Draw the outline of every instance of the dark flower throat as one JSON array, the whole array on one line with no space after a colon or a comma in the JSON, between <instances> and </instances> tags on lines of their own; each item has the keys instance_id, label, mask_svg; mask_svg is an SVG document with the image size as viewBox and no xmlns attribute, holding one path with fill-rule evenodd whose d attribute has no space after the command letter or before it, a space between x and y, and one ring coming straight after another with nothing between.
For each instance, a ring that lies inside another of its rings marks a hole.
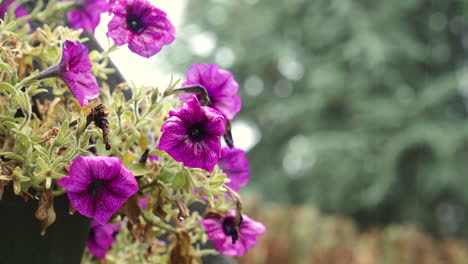
<instances>
[{"instance_id":1,"label":"dark flower throat","mask_svg":"<svg viewBox=\"0 0 468 264\"><path fill-rule=\"evenodd\" d=\"M140 16L134 14L130 14L127 18L127 25L130 30L135 33L141 33L145 28L143 24Z\"/></svg>"},{"instance_id":2,"label":"dark flower throat","mask_svg":"<svg viewBox=\"0 0 468 264\"><path fill-rule=\"evenodd\" d=\"M94 196L96 196L99 191L105 186L105 182L106 181L97 179L98 180L95 180L89 185L88 190Z\"/></svg>"},{"instance_id":3,"label":"dark flower throat","mask_svg":"<svg viewBox=\"0 0 468 264\"><path fill-rule=\"evenodd\" d=\"M237 240L238 240L239 236L238 232L235 227L235 218L233 217L227 217L223 220L222 224L222 227L225 234L232 237L232 242L234 245Z\"/></svg>"},{"instance_id":4,"label":"dark flower throat","mask_svg":"<svg viewBox=\"0 0 468 264\"><path fill-rule=\"evenodd\" d=\"M193 141L197 142L202 141L205 137L205 133L204 128L202 125L196 124L197 125L192 125L188 130L189 136Z\"/></svg>"}]
</instances>

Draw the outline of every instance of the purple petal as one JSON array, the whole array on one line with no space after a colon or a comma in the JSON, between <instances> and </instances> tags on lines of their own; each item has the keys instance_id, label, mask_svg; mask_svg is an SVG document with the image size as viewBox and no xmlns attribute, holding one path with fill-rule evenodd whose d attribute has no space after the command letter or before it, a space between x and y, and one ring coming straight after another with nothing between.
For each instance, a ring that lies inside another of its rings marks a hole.
<instances>
[{"instance_id":1,"label":"purple petal","mask_svg":"<svg viewBox=\"0 0 468 264\"><path fill-rule=\"evenodd\" d=\"M22 5L18 5L15 10L14 12L17 19L18 18L25 16L29 14L23 7Z\"/></svg>"},{"instance_id":2,"label":"purple petal","mask_svg":"<svg viewBox=\"0 0 468 264\"><path fill-rule=\"evenodd\" d=\"M139 202L141 209L145 210L147 209L148 199L149 198L141 198L140 197Z\"/></svg>"},{"instance_id":3,"label":"purple petal","mask_svg":"<svg viewBox=\"0 0 468 264\"><path fill-rule=\"evenodd\" d=\"M221 143L219 136L209 136L202 142L193 142L189 140L184 140L182 136L177 136L167 133L163 133L160 140L159 149L166 151L170 155L177 161L183 162L185 166L196 168L201 168L211 172L216 164L220 156Z\"/></svg>"},{"instance_id":4,"label":"purple petal","mask_svg":"<svg viewBox=\"0 0 468 264\"><path fill-rule=\"evenodd\" d=\"M14 0L7 0L0 3L0 19L3 19L6 12L8 12L10 5L14 3ZM19 5L15 8L14 13L16 17L17 18L22 17L28 15L28 12L24 9L22 5Z\"/></svg>"},{"instance_id":5,"label":"purple petal","mask_svg":"<svg viewBox=\"0 0 468 264\"><path fill-rule=\"evenodd\" d=\"M96 257L100 259L104 259L108 249L100 247L94 240L88 240L87 242L87 246L91 253Z\"/></svg>"},{"instance_id":6,"label":"purple petal","mask_svg":"<svg viewBox=\"0 0 468 264\"><path fill-rule=\"evenodd\" d=\"M114 194L125 197L129 197L136 193L138 190L138 183L137 183L135 178L131 172L126 168L122 166L121 166L119 172L116 177L115 177L106 183L108 187Z\"/></svg>"},{"instance_id":7,"label":"purple petal","mask_svg":"<svg viewBox=\"0 0 468 264\"><path fill-rule=\"evenodd\" d=\"M87 0L82 2L82 6L75 10L70 11L67 13L68 15L70 25L75 29L79 29L90 30L93 34L95 29L98 25L100 21L100 15L108 10L108 4L106 0ZM66 1L75 1L73 0L63 0Z\"/></svg>"},{"instance_id":8,"label":"purple petal","mask_svg":"<svg viewBox=\"0 0 468 264\"><path fill-rule=\"evenodd\" d=\"M95 156L97 157L86 157L87 160L93 174L94 179L104 180L108 181L112 180L119 174L122 167L121 164L121 159L117 157Z\"/></svg>"},{"instance_id":9,"label":"purple petal","mask_svg":"<svg viewBox=\"0 0 468 264\"><path fill-rule=\"evenodd\" d=\"M120 225L105 224L101 224L93 220L91 227L90 234L87 241L87 246L91 253L100 259L104 259L107 252L115 241L114 234L120 227Z\"/></svg>"},{"instance_id":10,"label":"purple petal","mask_svg":"<svg viewBox=\"0 0 468 264\"><path fill-rule=\"evenodd\" d=\"M82 72L90 71L92 67L92 64L88 56L88 48L78 41L70 41L68 40L64 42L61 63L65 65L67 70L75 73Z\"/></svg>"},{"instance_id":11,"label":"purple petal","mask_svg":"<svg viewBox=\"0 0 468 264\"><path fill-rule=\"evenodd\" d=\"M115 44L119 46L123 45L129 42L132 36L132 33L126 26L127 21L125 16L119 15L115 15L111 20L108 25L108 29L107 36L114 40Z\"/></svg>"},{"instance_id":12,"label":"purple petal","mask_svg":"<svg viewBox=\"0 0 468 264\"><path fill-rule=\"evenodd\" d=\"M226 115L226 117L230 120L234 118L237 113L241 110L242 105L240 97L236 95L232 95L234 96L214 96L212 99L212 103L211 107L215 108L216 109L222 113Z\"/></svg>"},{"instance_id":13,"label":"purple petal","mask_svg":"<svg viewBox=\"0 0 468 264\"><path fill-rule=\"evenodd\" d=\"M225 120L220 112L212 108L208 107L203 107L206 112L207 124L205 128L206 130L209 134L223 136L225 132Z\"/></svg>"},{"instance_id":14,"label":"purple petal","mask_svg":"<svg viewBox=\"0 0 468 264\"><path fill-rule=\"evenodd\" d=\"M133 36L129 43L129 49L133 52L142 56L148 58L154 55L160 51L164 45L167 45L171 43L175 40L175 30L171 23L167 23L168 20L164 17L156 17L146 28L141 34Z\"/></svg>"},{"instance_id":15,"label":"purple petal","mask_svg":"<svg viewBox=\"0 0 468 264\"><path fill-rule=\"evenodd\" d=\"M222 254L228 256L244 256L247 251L248 250L243 242L244 241L239 240L235 243L233 244L231 239L230 237L224 240L216 240L214 241L215 249Z\"/></svg>"},{"instance_id":16,"label":"purple petal","mask_svg":"<svg viewBox=\"0 0 468 264\"><path fill-rule=\"evenodd\" d=\"M128 197L121 196L113 191L110 187L105 187L107 188L103 188L98 196L95 200L95 210L92 218L98 222L104 224L111 218L113 214L117 212L122 205L127 201Z\"/></svg>"},{"instance_id":17,"label":"purple petal","mask_svg":"<svg viewBox=\"0 0 468 264\"><path fill-rule=\"evenodd\" d=\"M170 111L169 115L179 117L184 123L185 124L193 124L203 122L206 120L207 113L206 112L206 108L203 108L200 104L198 98L192 95L192 99L185 104L175 109ZM208 114L212 114L210 111Z\"/></svg>"},{"instance_id":18,"label":"purple petal","mask_svg":"<svg viewBox=\"0 0 468 264\"><path fill-rule=\"evenodd\" d=\"M225 70L219 68L217 64L196 63L190 67L186 74L186 82L182 84L182 86L199 84L205 87L212 103L210 106L216 109L226 116L228 119L232 119L241 109L241 99L235 94L238 92L239 86L235 80L233 74ZM190 96L185 94L180 96L180 99L184 102L190 101Z\"/></svg>"},{"instance_id":19,"label":"purple petal","mask_svg":"<svg viewBox=\"0 0 468 264\"><path fill-rule=\"evenodd\" d=\"M94 198L92 194L87 192L67 192L68 197L73 208L81 214L88 217L93 218L96 210L96 203ZM102 223L101 221L98 222Z\"/></svg>"},{"instance_id":20,"label":"purple petal","mask_svg":"<svg viewBox=\"0 0 468 264\"><path fill-rule=\"evenodd\" d=\"M58 182L61 186L67 189L66 184L68 184L68 182L63 181L63 185L61 184L62 180L67 179L67 180L72 179L72 181L77 184L86 185L87 187L88 183L92 180L92 173L89 165L88 164L86 159L82 156L79 156L75 158L70 166L69 171L69 176L64 177L60 180ZM80 189L75 192L79 192L82 190ZM71 188L73 186L71 186L67 188Z\"/></svg>"},{"instance_id":21,"label":"purple petal","mask_svg":"<svg viewBox=\"0 0 468 264\"><path fill-rule=\"evenodd\" d=\"M91 72L82 72L78 73L68 72L64 72L60 76L69 88L70 90L81 106L85 106L89 104L89 101L98 97L100 93L96 78L94 76Z\"/></svg>"},{"instance_id":22,"label":"purple petal","mask_svg":"<svg viewBox=\"0 0 468 264\"><path fill-rule=\"evenodd\" d=\"M242 224L240 228L240 234L243 236L259 236L263 235L266 231L266 230L265 226L261 223L253 220L247 216L243 215L243 220Z\"/></svg>"},{"instance_id":23,"label":"purple petal","mask_svg":"<svg viewBox=\"0 0 468 264\"><path fill-rule=\"evenodd\" d=\"M231 149L226 147L222 148L221 157L218 163L219 166L231 181L227 185L237 191L241 187L247 185L248 181L249 181L250 171L248 160L244 151L240 149L235 148Z\"/></svg>"}]
</instances>

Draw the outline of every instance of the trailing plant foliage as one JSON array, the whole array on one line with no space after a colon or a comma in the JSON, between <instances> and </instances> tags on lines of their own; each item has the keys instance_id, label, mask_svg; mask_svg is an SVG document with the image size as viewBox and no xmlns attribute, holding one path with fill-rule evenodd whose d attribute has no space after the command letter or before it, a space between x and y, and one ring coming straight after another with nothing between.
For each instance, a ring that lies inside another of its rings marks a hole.
<instances>
[{"instance_id":1,"label":"trailing plant foliage","mask_svg":"<svg viewBox=\"0 0 468 264\"><path fill-rule=\"evenodd\" d=\"M203 250L199 247L209 238L215 242L217 251L227 255L242 255L257 242L255 238L265 232L264 226L242 214L242 204L237 191L247 183L250 171L244 152L233 147L228 119L214 108L205 87L200 83L191 83L191 87L180 87L180 81L173 81L162 86L139 87L125 83L112 87L107 82L115 70L109 66L109 54L116 49L115 45L106 51L88 50L81 31L62 26L65 12L77 12L93 3L89 1L48 2L46 7L39 1L34 10L20 18L15 18L13 11L19 4L8 2L7 12L0 23L0 198L8 199L11 193L23 197L26 203L31 199L40 199L35 217L44 224L40 233L47 235L47 228L57 221L53 206L54 197L66 194L71 202L71 213L77 212L94 219L88 244L89 249L97 258L106 258L105 252L111 247L116 232L122 232L121 240L131 237L134 245L146 244L145 253L136 257L146 261L155 260L173 263L197 263L204 254L214 254L214 250ZM117 17L128 15L127 11L139 4L151 11L139 10L141 17L133 21L114 18L127 24L109 26L113 38L128 38L127 31L131 31L130 50L148 58L175 39L174 29L163 12L144 0L111 1L109 10ZM231 73L220 69L220 77L214 73L204 79L209 83L227 75L232 83L237 86ZM195 95L184 104L174 95L186 93L200 93L200 103ZM148 41L160 41L158 50L145 50ZM220 148L223 136L236 155ZM209 235L214 224L224 243ZM197 203L206 205L199 212L188 210L189 206ZM168 28L168 34L157 35L152 32ZM164 21L162 28L157 29L158 18ZM41 27L30 27L33 22L43 23ZM94 28L87 24L83 28L92 32ZM143 23L138 30L133 22ZM218 89L227 89L219 82ZM220 168L228 168L227 174Z\"/></svg>"}]
</instances>

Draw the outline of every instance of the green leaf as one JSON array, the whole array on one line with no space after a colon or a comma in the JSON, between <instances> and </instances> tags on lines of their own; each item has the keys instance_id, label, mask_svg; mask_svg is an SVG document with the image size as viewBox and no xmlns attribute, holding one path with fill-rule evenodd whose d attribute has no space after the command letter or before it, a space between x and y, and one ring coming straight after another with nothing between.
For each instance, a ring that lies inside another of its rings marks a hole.
<instances>
[{"instance_id":1,"label":"green leaf","mask_svg":"<svg viewBox=\"0 0 468 264\"><path fill-rule=\"evenodd\" d=\"M1 123L3 124L1 125L3 125L8 128L11 129L15 129L19 128L19 124L9 121L5 121Z\"/></svg>"},{"instance_id":2,"label":"green leaf","mask_svg":"<svg viewBox=\"0 0 468 264\"><path fill-rule=\"evenodd\" d=\"M172 167L164 167L162 171L159 173L158 178L159 179L164 182L167 183L168 183L172 182L177 173L177 169Z\"/></svg>"},{"instance_id":3,"label":"green leaf","mask_svg":"<svg viewBox=\"0 0 468 264\"><path fill-rule=\"evenodd\" d=\"M128 169L132 172L134 176L140 176L148 174L152 172L151 169L150 169L143 164L139 163L134 163L136 164L131 164Z\"/></svg>"},{"instance_id":4,"label":"green leaf","mask_svg":"<svg viewBox=\"0 0 468 264\"><path fill-rule=\"evenodd\" d=\"M157 102L159 94L159 90L157 87L152 94L151 96L151 100L152 104L155 104Z\"/></svg>"},{"instance_id":5,"label":"green leaf","mask_svg":"<svg viewBox=\"0 0 468 264\"><path fill-rule=\"evenodd\" d=\"M6 63L0 61L0 69L1 69L7 72L11 72L11 70L10 66Z\"/></svg>"},{"instance_id":6,"label":"green leaf","mask_svg":"<svg viewBox=\"0 0 468 264\"><path fill-rule=\"evenodd\" d=\"M44 160L48 160L49 159L48 155L49 155L46 149L43 147L37 144L36 144L32 147L34 147Z\"/></svg>"},{"instance_id":7,"label":"green leaf","mask_svg":"<svg viewBox=\"0 0 468 264\"><path fill-rule=\"evenodd\" d=\"M10 93L11 94L16 96L17 94L17 92L15 88L10 84L6 82L0 82L0 90L4 90Z\"/></svg>"},{"instance_id":8,"label":"green leaf","mask_svg":"<svg viewBox=\"0 0 468 264\"><path fill-rule=\"evenodd\" d=\"M38 159L37 157L37 161L42 170L42 171L46 172L45 171L49 170L49 168L47 164L43 158L39 157Z\"/></svg>"},{"instance_id":9,"label":"green leaf","mask_svg":"<svg viewBox=\"0 0 468 264\"><path fill-rule=\"evenodd\" d=\"M24 161L24 158L21 156L17 154L10 152L0 152L0 156L3 156L9 159L13 159L21 161Z\"/></svg>"},{"instance_id":10,"label":"green leaf","mask_svg":"<svg viewBox=\"0 0 468 264\"><path fill-rule=\"evenodd\" d=\"M29 94L32 96L39 94L39 93L48 92L48 90L43 88L39 88L41 89L36 89L30 92Z\"/></svg>"},{"instance_id":11,"label":"green leaf","mask_svg":"<svg viewBox=\"0 0 468 264\"><path fill-rule=\"evenodd\" d=\"M182 188L185 184L186 180L186 178L183 172L180 172L176 174L172 182L172 188L174 189L178 189Z\"/></svg>"}]
</instances>

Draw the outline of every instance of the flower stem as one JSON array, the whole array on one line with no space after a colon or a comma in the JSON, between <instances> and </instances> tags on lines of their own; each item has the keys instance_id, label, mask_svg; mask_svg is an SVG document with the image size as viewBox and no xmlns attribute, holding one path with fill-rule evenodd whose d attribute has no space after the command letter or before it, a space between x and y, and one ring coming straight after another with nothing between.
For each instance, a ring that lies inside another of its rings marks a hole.
<instances>
[{"instance_id":1,"label":"flower stem","mask_svg":"<svg viewBox=\"0 0 468 264\"><path fill-rule=\"evenodd\" d=\"M191 93L201 94L200 104L204 106L206 106L211 105L211 101L208 95L208 93L205 87L201 85L191 85L187 86L179 88L172 90L171 94Z\"/></svg>"},{"instance_id":2,"label":"flower stem","mask_svg":"<svg viewBox=\"0 0 468 264\"><path fill-rule=\"evenodd\" d=\"M173 233L178 233L177 229L165 223L155 216L151 215L150 215L147 213L144 212L141 214L145 221L146 221L157 227Z\"/></svg>"},{"instance_id":3,"label":"flower stem","mask_svg":"<svg viewBox=\"0 0 468 264\"><path fill-rule=\"evenodd\" d=\"M33 78L37 79L35 80L42 80L48 78L54 77L58 77L63 68L58 64L53 66L52 66L45 70L41 72Z\"/></svg>"}]
</instances>

